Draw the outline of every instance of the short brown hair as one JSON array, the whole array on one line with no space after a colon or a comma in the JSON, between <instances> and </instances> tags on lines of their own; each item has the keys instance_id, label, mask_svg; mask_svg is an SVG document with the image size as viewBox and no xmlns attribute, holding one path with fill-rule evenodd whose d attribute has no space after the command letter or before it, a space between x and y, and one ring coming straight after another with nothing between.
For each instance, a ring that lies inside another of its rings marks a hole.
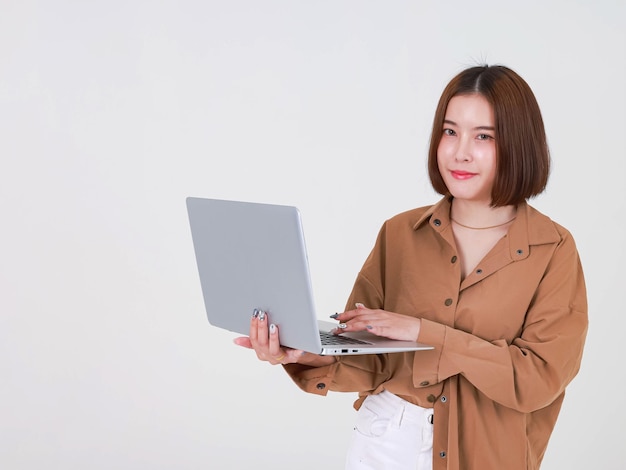
<instances>
[{"instance_id":1,"label":"short brown hair","mask_svg":"<svg viewBox=\"0 0 626 470\"><path fill-rule=\"evenodd\" d=\"M542 116L536 99L528 84L514 71L502 65L489 66L485 65L468 68L461 72L451 80L444 90L437 106L433 122L428 161L428 170L432 186L440 194L447 195L449 192L439 171L437 160L437 151L442 135L445 115L449 101L455 96L477 94L482 96L492 105L495 120L496 174L491 196L491 205L495 207L518 204L526 199L540 194L546 187L550 170L550 158Z\"/></svg>"}]
</instances>

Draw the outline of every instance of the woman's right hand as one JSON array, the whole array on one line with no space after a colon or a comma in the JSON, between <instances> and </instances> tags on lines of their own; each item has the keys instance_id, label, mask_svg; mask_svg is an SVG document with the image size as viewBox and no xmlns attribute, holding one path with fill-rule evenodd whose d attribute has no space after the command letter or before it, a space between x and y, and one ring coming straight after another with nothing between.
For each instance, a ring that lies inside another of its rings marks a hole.
<instances>
[{"instance_id":1,"label":"woman's right hand","mask_svg":"<svg viewBox=\"0 0 626 470\"><path fill-rule=\"evenodd\" d=\"M256 311L251 320L250 337L239 337L234 340L235 344L255 351L259 360L265 361L274 365L296 363L317 367L331 364L335 362L335 358L331 356L320 356L300 350L284 347L280 345L278 326L270 322L268 314L261 311Z\"/></svg>"}]
</instances>

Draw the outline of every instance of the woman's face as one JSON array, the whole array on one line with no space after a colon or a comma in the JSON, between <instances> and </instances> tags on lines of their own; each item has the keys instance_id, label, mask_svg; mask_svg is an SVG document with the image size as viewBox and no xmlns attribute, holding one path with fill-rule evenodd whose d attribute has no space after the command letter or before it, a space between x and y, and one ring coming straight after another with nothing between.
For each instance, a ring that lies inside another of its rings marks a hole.
<instances>
[{"instance_id":1,"label":"woman's face","mask_svg":"<svg viewBox=\"0 0 626 470\"><path fill-rule=\"evenodd\" d=\"M491 193L496 173L495 121L492 107L482 95L476 94L455 96L449 102L446 110L441 139L437 151L438 168L449 191L455 198L489 204L491 203Z\"/></svg>"}]
</instances>

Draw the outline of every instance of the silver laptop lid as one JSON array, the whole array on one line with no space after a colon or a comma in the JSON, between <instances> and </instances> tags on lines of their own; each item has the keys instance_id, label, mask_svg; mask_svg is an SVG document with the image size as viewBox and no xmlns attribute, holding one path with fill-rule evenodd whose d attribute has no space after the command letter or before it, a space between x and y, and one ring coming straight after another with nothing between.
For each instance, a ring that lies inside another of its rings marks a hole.
<instances>
[{"instance_id":1,"label":"silver laptop lid","mask_svg":"<svg viewBox=\"0 0 626 470\"><path fill-rule=\"evenodd\" d=\"M186 201L195 253L208 321L215 326L245 335L249 334L250 318L255 308L269 312L270 321L279 327L282 345L309 351L320 351L321 347L315 311L300 215L297 207L190 197Z\"/></svg>"}]
</instances>

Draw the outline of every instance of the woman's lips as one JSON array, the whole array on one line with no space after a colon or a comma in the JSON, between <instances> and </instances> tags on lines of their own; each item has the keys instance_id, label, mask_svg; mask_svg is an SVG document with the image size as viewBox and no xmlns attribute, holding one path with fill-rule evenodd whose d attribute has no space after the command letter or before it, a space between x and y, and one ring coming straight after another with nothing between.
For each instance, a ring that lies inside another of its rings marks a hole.
<instances>
[{"instance_id":1,"label":"woman's lips","mask_svg":"<svg viewBox=\"0 0 626 470\"><path fill-rule=\"evenodd\" d=\"M465 180L470 178L476 175L476 173L472 173L464 171L453 170L452 169L451 174L455 179L461 180Z\"/></svg>"}]
</instances>

